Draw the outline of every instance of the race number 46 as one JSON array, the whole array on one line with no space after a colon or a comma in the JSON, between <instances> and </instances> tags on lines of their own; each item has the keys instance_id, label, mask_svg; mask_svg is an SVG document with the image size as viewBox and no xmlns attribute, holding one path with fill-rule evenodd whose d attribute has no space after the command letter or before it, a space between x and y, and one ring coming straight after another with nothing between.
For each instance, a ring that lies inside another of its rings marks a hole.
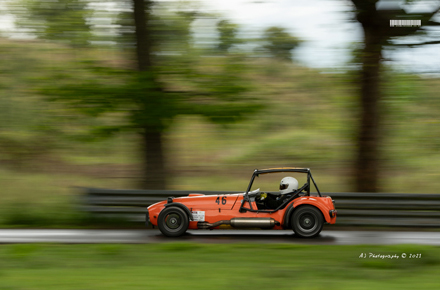
<instances>
[{"instance_id":1,"label":"race number 46","mask_svg":"<svg viewBox=\"0 0 440 290\"><path fill-rule=\"evenodd\" d=\"M220 200L220 196L218 196L215 202L220 205L220 201L222 205L225 205L227 203L227 199L226 196L222 196L221 201Z\"/></svg>"}]
</instances>

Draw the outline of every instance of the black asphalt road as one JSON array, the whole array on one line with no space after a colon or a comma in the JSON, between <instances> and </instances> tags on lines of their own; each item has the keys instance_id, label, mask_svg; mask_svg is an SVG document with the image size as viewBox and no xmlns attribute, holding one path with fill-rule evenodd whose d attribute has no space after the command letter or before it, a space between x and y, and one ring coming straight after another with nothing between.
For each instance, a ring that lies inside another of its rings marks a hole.
<instances>
[{"instance_id":1,"label":"black asphalt road","mask_svg":"<svg viewBox=\"0 0 440 290\"><path fill-rule=\"evenodd\" d=\"M157 243L181 241L204 243L236 243L240 242L263 243L317 244L334 245L346 245L369 244L375 245L408 244L440 245L440 232L398 232L394 231L390 232L382 231L323 231L318 237L311 239L303 239L295 236L292 231L269 231L253 230L198 230L190 231L184 236L177 238L169 238L164 236L157 230L65 230L61 229L35 230L5 229L0 231L0 243Z\"/></svg>"}]
</instances>

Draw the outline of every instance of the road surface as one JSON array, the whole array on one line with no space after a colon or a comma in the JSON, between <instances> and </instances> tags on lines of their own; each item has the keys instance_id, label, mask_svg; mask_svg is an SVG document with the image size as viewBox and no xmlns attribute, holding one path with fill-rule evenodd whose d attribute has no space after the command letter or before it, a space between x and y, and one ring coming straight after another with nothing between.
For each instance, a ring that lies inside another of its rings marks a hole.
<instances>
[{"instance_id":1,"label":"road surface","mask_svg":"<svg viewBox=\"0 0 440 290\"><path fill-rule=\"evenodd\" d=\"M337 245L348 245L369 244L375 245L408 244L440 245L440 232L425 232L371 231L322 231L319 237L311 239L303 239L295 236L292 231L248 230L198 230L190 231L184 236L177 238L169 238L164 236L157 230L91 230L35 229L2 229L0 232L0 243L157 243L183 241L187 242L210 243L237 243L241 242L260 243L279 243L302 244Z\"/></svg>"}]
</instances>

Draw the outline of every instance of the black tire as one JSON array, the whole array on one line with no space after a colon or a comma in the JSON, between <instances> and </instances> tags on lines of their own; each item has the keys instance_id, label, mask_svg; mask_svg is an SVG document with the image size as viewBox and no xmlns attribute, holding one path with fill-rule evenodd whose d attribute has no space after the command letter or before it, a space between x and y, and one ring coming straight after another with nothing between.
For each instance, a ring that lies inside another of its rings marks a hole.
<instances>
[{"instance_id":1,"label":"black tire","mask_svg":"<svg viewBox=\"0 0 440 290\"><path fill-rule=\"evenodd\" d=\"M175 237L183 235L187 231L189 224L189 220L188 216L184 210L178 207L167 207L161 211L158 217L158 226L161 232L166 236L171 237Z\"/></svg>"},{"instance_id":2,"label":"black tire","mask_svg":"<svg viewBox=\"0 0 440 290\"><path fill-rule=\"evenodd\" d=\"M321 231L323 227L324 221L323 216L320 210L313 206L308 205L304 205L295 210L292 216L291 221L292 228L296 235L300 237L307 238L311 238L317 236Z\"/></svg>"}]
</instances>

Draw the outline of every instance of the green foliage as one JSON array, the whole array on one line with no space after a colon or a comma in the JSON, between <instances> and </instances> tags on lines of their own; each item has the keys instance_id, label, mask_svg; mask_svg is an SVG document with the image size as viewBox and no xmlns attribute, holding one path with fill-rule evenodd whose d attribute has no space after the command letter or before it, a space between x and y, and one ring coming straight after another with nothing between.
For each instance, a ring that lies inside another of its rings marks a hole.
<instances>
[{"instance_id":1,"label":"green foliage","mask_svg":"<svg viewBox=\"0 0 440 290\"><path fill-rule=\"evenodd\" d=\"M26 135L2 133L0 135L0 158L5 161L8 161L15 166L22 169L26 163L40 160L56 147L56 142L53 137L40 132L40 134L26 134Z\"/></svg>"},{"instance_id":2,"label":"green foliage","mask_svg":"<svg viewBox=\"0 0 440 290\"><path fill-rule=\"evenodd\" d=\"M247 117L259 111L265 106L261 99L250 96L250 92L254 90L250 81L244 77L250 71L250 67L246 63L246 59L240 56L231 55L222 58L212 57L205 57L204 62L191 68L189 74L184 76L188 90L184 92L181 104L182 112L188 114L202 115L212 122L222 124L231 124L243 120Z\"/></svg>"},{"instance_id":3,"label":"green foliage","mask_svg":"<svg viewBox=\"0 0 440 290\"><path fill-rule=\"evenodd\" d=\"M121 217L105 217L94 215L90 213L81 211L71 206L64 204L47 205L39 206L37 204L28 202L18 202L1 205L2 212L0 222L0 226L8 228L58 228L62 227L73 228L99 228L97 227L113 228L117 227L132 228L139 227L139 224L133 223Z\"/></svg>"},{"instance_id":4,"label":"green foliage","mask_svg":"<svg viewBox=\"0 0 440 290\"><path fill-rule=\"evenodd\" d=\"M228 52L229 49L235 45L238 44L242 43L243 41L237 37L238 30L239 26L238 25L227 20L222 20L217 23L217 30L219 34L219 39L218 50L222 52Z\"/></svg>"},{"instance_id":5,"label":"green foliage","mask_svg":"<svg viewBox=\"0 0 440 290\"><path fill-rule=\"evenodd\" d=\"M391 161L389 165L398 167L397 163L408 166L414 166L413 158L415 151L420 160L437 154L440 148L440 133L438 115L440 109L440 105L431 90L438 85L438 81L427 79L412 75L402 75L393 70L384 70L384 77L386 81L384 87L385 99L382 106L385 114L385 126L384 131L387 137L384 142L384 149L388 160ZM395 148L400 146L401 150L395 150ZM417 167L424 165L418 164Z\"/></svg>"},{"instance_id":6,"label":"green foliage","mask_svg":"<svg viewBox=\"0 0 440 290\"><path fill-rule=\"evenodd\" d=\"M47 77L45 82L38 82L39 93L51 97L48 99L63 103L69 107L91 117L119 115L124 119L121 123L105 124L93 127L91 131L95 136L108 136L124 130L138 131L145 128L161 133L170 127L175 116L183 114L195 114L202 115L212 122L223 124L234 123L261 109L261 101L247 94L252 88L242 75L246 73L247 67L244 57L233 55L220 59L216 57L203 55L203 51L192 48L190 26L197 14L188 12L174 12L158 5L149 26L154 52L151 56L154 64L148 72L138 72L129 68L106 66L95 61L83 62L73 74L62 70L58 73ZM119 14L125 25L123 31L124 43L133 43L134 35L130 12ZM52 83L50 79L58 79L57 83Z\"/></svg>"},{"instance_id":7,"label":"green foliage","mask_svg":"<svg viewBox=\"0 0 440 290\"><path fill-rule=\"evenodd\" d=\"M191 24L198 16L197 12L176 9L174 5L169 5L158 2L150 3L151 6L148 11L149 42L153 53L152 57L155 59L155 63L161 66L166 65L166 61L172 56L187 52L192 43ZM118 47L131 50L136 46L135 33L135 27L132 3L130 0L127 4L126 2L119 3L121 9L116 14L108 17L115 18L115 24L118 25L116 34L113 39Z\"/></svg>"},{"instance_id":8,"label":"green foliage","mask_svg":"<svg viewBox=\"0 0 440 290\"><path fill-rule=\"evenodd\" d=\"M274 57L278 58L282 60L286 60L291 61L292 56L291 51L298 46L301 42L301 40L293 36L287 32L285 28L273 26L266 29L263 35L263 41L267 43L261 47L262 49Z\"/></svg>"},{"instance_id":9,"label":"green foliage","mask_svg":"<svg viewBox=\"0 0 440 290\"><path fill-rule=\"evenodd\" d=\"M201 51L193 47L191 24L199 14L186 8L175 10L166 5L154 5L148 0L144 11L129 3L122 3L123 10L117 10L116 16L119 20L120 35L115 38L121 45L132 50L131 57L126 57L123 64L114 65L102 64L95 60L88 64L76 66L77 70L70 72L60 68L44 79L39 77L36 86L39 94L50 96L49 100L58 101L70 109L98 120L113 120L90 127L90 131L94 136L107 137L119 132L129 130L144 134L155 134L158 140L162 140L162 133L169 128L176 115L183 114L200 114L217 123L234 123L261 108L261 104L256 104L255 98L249 99L245 94L249 89L241 80L239 67L232 62L216 63L217 67L204 67ZM80 30L90 32L90 27L86 20L87 4L79 0L51 1L41 2L30 0L17 6L25 11L23 15L29 15L22 27L31 28L41 39L62 39L61 34L74 43L78 38L76 34ZM166 170L157 170L158 176L146 182L146 186L165 186ZM145 160L145 167L149 176L153 168L165 168L163 157L153 161L151 157ZM153 156L163 156L162 142L157 141ZM144 150L151 150L151 138L145 138ZM140 24L134 21L140 17L145 19L146 23ZM62 24L64 19L77 31ZM134 56L135 47L143 49Z\"/></svg>"},{"instance_id":10,"label":"green foliage","mask_svg":"<svg viewBox=\"0 0 440 290\"><path fill-rule=\"evenodd\" d=\"M54 41L61 41L76 46L86 46L91 38L90 26L87 21L87 17L91 16L91 11L87 6L88 2L81 0L59 0L55 1L49 0L21 0L8 3L10 10L16 17L16 25L20 28L30 32L39 38Z\"/></svg>"},{"instance_id":11,"label":"green foliage","mask_svg":"<svg viewBox=\"0 0 440 290\"><path fill-rule=\"evenodd\" d=\"M120 116L126 118L119 123L103 124L91 127L93 135L106 136L122 131L130 130L135 131L141 128L149 127L159 131L164 131L171 125L174 117L181 114L195 114L202 115L214 122L223 124L232 123L242 120L248 115L254 113L262 108L261 101L246 95L251 86L238 76L246 69L244 63L240 64L238 59L230 57L214 64L196 65L190 69L190 74L180 75L174 85L184 81L187 88L183 91L167 90L162 89L174 84L159 84L156 79L161 78L167 80L167 74L159 75L148 72L137 72L130 70L116 69L91 65L87 63L84 67L84 74L71 76L59 75L50 78L56 78L60 81L55 85L49 82L39 84L39 93L48 96L50 100L60 102L75 110L92 117L105 116ZM216 68L214 72L206 71L212 67Z\"/></svg>"},{"instance_id":12,"label":"green foliage","mask_svg":"<svg viewBox=\"0 0 440 290\"><path fill-rule=\"evenodd\" d=\"M46 197L46 192L66 192L68 186L134 187L134 176L139 176L138 137L134 134L140 126L150 124L165 131L166 147L175 168L171 183L173 189L217 188L239 190L248 182L247 171L256 167L296 165L318 168L322 187L335 191L348 190L345 171L353 153L354 112L360 109L353 96L354 83L343 74L328 74L270 59L257 59L231 53L226 55L198 50L184 32L191 23L184 16L167 10L167 15L156 18L155 27L165 27L167 41L156 47L154 74L140 74L131 70L133 64L124 52L108 49L66 50L65 46L40 41L22 42L1 40L0 50L4 57L1 63L0 140L2 168L8 167L13 159L20 165L18 173L14 171L2 172L0 187L9 189L5 196L18 196L27 192L36 192L29 197L34 203ZM385 76L386 99L381 105L386 114L384 122L387 175L382 176L388 192L435 192L440 180L436 164L440 161L439 148L438 92L440 83L437 79L429 79L390 70ZM43 171L42 176L22 176L24 171ZM206 120L222 124L236 124L225 127L210 125ZM103 180L101 176L124 177L119 179ZM67 169L72 178L57 174ZM177 45L184 37L189 45ZM111 136L124 131L129 131L117 138ZM185 23L184 27L173 29L179 23ZM37 94L49 96L50 102ZM101 140L92 144L84 142ZM244 175L237 178L236 173Z\"/></svg>"}]
</instances>

